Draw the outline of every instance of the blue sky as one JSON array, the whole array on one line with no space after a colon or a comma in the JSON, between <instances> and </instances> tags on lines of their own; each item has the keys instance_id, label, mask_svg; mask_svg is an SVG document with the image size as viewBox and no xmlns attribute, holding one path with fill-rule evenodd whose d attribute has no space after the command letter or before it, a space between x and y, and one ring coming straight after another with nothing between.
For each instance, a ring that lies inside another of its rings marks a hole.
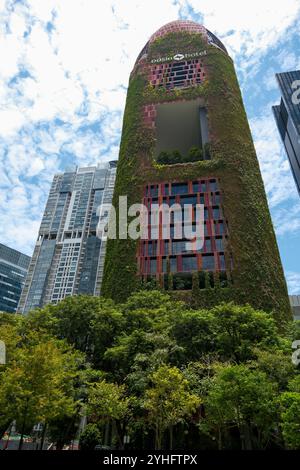
<instances>
[{"instance_id":1,"label":"blue sky","mask_svg":"<svg viewBox=\"0 0 300 470\"><path fill-rule=\"evenodd\" d=\"M300 202L284 150L280 142L270 107L279 101L279 93L274 76L276 72L300 69L300 6L298 0L286 0L282 3L271 0L244 2L217 0L127 0L0 0L0 220L0 241L31 256L53 174L75 165L91 165L117 158L128 77L137 55L152 33L165 23L178 19L188 19L200 22L222 39L235 63L267 193L270 208L290 293L300 293Z\"/></svg>"}]
</instances>

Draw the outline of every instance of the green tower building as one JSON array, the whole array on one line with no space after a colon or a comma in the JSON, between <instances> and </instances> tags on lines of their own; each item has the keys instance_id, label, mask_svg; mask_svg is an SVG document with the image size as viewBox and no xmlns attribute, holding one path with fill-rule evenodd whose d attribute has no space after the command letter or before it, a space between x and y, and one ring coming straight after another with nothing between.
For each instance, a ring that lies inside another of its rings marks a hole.
<instances>
[{"instance_id":1,"label":"green tower building","mask_svg":"<svg viewBox=\"0 0 300 470\"><path fill-rule=\"evenodd\" d=\"M169 237L165 237L163 227L149 224L149 238L134 240L123 236L108 240L102 289L102 294L121 302L144 282L158 285L191 305L209 307L222 301L232 300L240 304L249 303L253 306L273 313L280 323L292 317L280 258L258 163L233 63L222 42L204 27L191 21L175 21L164 26L154 33L139 55L130 77L123 126L113 203L118 212L119 196L128 196L128 204L143 204L149 209L156 204L190 204L194 211L196 204L204 204L204 243L201 249L187 250L186 239L174 236L176 221L171 225ZM195 212L191 212L191 225L196 225Z\"/></svg>"}]
</instances>

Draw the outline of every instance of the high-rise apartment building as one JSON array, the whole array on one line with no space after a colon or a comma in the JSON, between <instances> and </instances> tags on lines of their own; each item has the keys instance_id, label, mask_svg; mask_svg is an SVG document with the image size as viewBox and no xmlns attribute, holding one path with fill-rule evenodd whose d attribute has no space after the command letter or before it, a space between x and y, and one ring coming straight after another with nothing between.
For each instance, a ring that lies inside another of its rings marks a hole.
<instances>
[{"instance_id":1,"label":"high-rise apartment building","mask_svg":"<svg viewBox=\"0 0 300 470\"><path fill-rule=\"evenodd\" d=\"M233 63L221 41L203 26L190 21L175 21L164 26L152 35L138 57L130 77L124 119L113 203L118 208L119 196L128 195L128 206L143 203L149 210L148 239L135 240L124 236L108 240L102 289L103 295L122 301L143 283L151 281L166 289L176 298L184 299L193 305L208 307L223 301L233 300L240 304L247 303L273 313L280 322L292 317L287 289L261 175ZM154 206L163 204L171 206L175 203L183 207L188 203L192 208L190 225L197 230L195 204L204 205L204 246L187 249L186 238L175 236L176 226L175 219L171 219L170 234L166 237L162 219L154 224L150 216Z\"/></svg>"},{"instance_id":2,"label":"high-rise apartment building","mask_svg":"<svg viewBox=\"0 0 300 470\"><path fill-rule=\"evenodd\" d=\"M8 247L0 243L0 311L12 313L16 312L21 293L23 288L30 261L30 257L14 249Z\"/></svg>"},{"instance_id":3,"label":"high-rise apartment building","mask_svg":"<svg viewBox=\"0 0 300 470\"><path fill-rule=\"evenodd\" d=\"M273 106L273 111L279 132L285 148L297 188L300 196L300 71L289 72L276 74L282 97L280 104L281 105Z\"/></svg>"},{"instance_id":4,"label":"high-rise apartment building","mask_svg":"<svg viewBox=\"0 0 300 470\"><path fill-rule=\"evenodd\" d=\"M57 303L69 295L83 294L100 295L105 253L105 244L97 230L98 221L101 216L101 208L111 203L115 179L116 167L116 161L111 161L106 168L94 167L86 167L55 175L53 180L34 251L19 304L18 311L25 313L36 307L41 307L48 303Z\"/></svg>"},{"instance_id":5,"label":"high-rise apartment building","mask_svg":"<svg viewBox=\"0 0 300 470\"><path fill-rule=\"evenodd\" d=\"M290 300L290 303L291 305L294 318L294 320L300 320L300 295L291 295L289 296Z\"/></svg>"}]
</instances>

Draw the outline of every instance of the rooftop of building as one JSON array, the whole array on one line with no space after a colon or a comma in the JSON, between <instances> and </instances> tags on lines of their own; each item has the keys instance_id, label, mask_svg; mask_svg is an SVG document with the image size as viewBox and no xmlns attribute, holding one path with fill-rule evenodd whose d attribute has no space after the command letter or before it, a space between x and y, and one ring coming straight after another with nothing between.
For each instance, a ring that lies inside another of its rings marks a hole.
<instances>
[{"instance_id":1,"label":"rooftop of building","mask_svg":"<svg viewBox=\"0 0 300 470\"><path fill-rule=\"evenodd\" d=\"M31 257L27 255L5 245L1 243L0 244L0 261L2 261L19 266L25 269L28 269Z\"/></svg>"},{"instance_id":2,"label":"rooftop of building","mask_svg":"<svg viewBox=\"0 0 300 470\"><path fill-rule=\"evenodd\" d=\"M149 40L144 47L138 56L137 63L148 51L149 45L157 39L165 36L171 33L182 32L187 32L191 33L200 34L204 39L207 43L217 47L227 54L227 50L221 41L211 32L204 26L196 22L189 20L175 20L164 25L151 35Z\"/></svg>"}]
</instances>

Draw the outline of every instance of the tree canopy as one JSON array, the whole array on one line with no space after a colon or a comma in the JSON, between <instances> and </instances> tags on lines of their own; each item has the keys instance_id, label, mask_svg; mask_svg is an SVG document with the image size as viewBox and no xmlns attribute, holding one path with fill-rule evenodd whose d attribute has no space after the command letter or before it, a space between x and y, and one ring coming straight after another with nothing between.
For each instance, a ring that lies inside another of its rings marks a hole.
<instances>
[{"instance_id":1,"label":"tree canopy","mask_svg":"<svg viewBox=\"0 0 300 470\"><path fill-rule=\"evenodd\" d=\"M300 380L299 367L293 365L291 344L300 330L295 323L284 332L279 331L271 315L247 305L241 306L226 302L210 309L192 309L182 302L173 300L167 293L156 290L142 290L131 295L124 304L116 304L108 299L85 296L70 297L55 305L31 311L27 316L0 314L0 338L5 342L7 351L7 364L0 366L0 430L2 434L15 419L20 434L27 432L38 422L44 423L46 432L59 448L76 436L80 421L85 415L89 426L85 436L86 446L93 446L95 441L120 448L124 448L125 436L130 447L150 449L154 447L164 449L180 447L205 449L224 448L260 449L265 448L299 448L299 426Z\"/></svg>"}]
</instances>

